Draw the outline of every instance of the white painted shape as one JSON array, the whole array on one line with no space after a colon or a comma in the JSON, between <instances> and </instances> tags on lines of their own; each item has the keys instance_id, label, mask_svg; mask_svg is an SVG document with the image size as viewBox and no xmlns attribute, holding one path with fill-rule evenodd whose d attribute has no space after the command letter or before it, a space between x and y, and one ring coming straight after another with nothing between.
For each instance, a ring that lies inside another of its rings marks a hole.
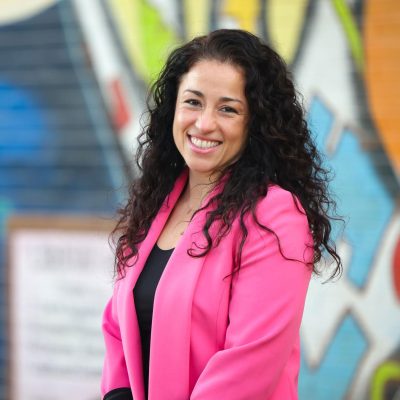
<instances>
[{"instance_id":1,"label":"white painted shape","mask_svg":"<svg viewBox=\"0 0 400 400\"><path fill-rule=\"evenodd\" d=\"M118 61L118 55L115 49L115 44L108 30L108 24L102 7L100 2L96 0L88 0L82 1L78 0L74 0L74 4L81 27L90 47L90 53L93 59L93 65L96 73L100 81L110 81L120 74L120 64Z\"/></svg>"},{"instance_id":2,"label":"white painted shape","mask_svg":"<svg viewBox=\"0 0 400 400\"><path fill-rule=\"evenodd\" d=\"M136 146L137 137L140 130L138 128L139 118L143 111L142 105L145 94L139 87L132 82L129 66L126 66L119 53L116 49L117 45L110 30L107 20L100 2L96 0L73 0L77 13L93 62L93 67L105 102L111 113L114 109L114 105L112 101L110 84L114 80L119 80L123 94L124 100L127 107L134 120L130 120L118 135L121 144L127 154L129 160L132 158L131 148Z\"/></svg>"},{"instance_id":3,"label":"white painted shape","mask_svg":"<svg viewBox=\"0 0 400 400\"><path fill-rule=\"evenodd\" d=\"M59 1L57 0L2 0L0 3L0 24L6 24L15 23L26 19L31 18L38 14L39 14Z\"/></svg>"},{"instance_id":4,"label":"white painted shape","mask_svg":"<svg viewBox=\"0 0 400 400\"><path fill-rule=\"evenodd\" d=\"M128 162L132 162L132 167L134 171L136 168L136 166L134 163L134 156L138 147L138 137L141 132L140 119L137 115L135 118L131 119L127 125L122 130L119 135L120 137L121 145L124 150L126 158ZM138 114L142 112L136 109Z\"/></svg>"},{"instance_id":5,"label":"white painted shape","mask_svg":"<svg viewBox=\"0 0 400 400\"><path fill-rule=\"evenodd\" d=\"M319 365L341 320L347 311L357 299L357 294L348 284L347 280L344 278L351 255L351 249L344 241L338 246L338 251L343 259L344 268L343 277L338 280L323 283L328 275L321 278L315 278L311 280L307 296L301 329L301 335L303 347L308 362L311 366L315 367Z\"/></svg>"},{"instance_id":6,"label":"white painted shape","mask_svg":"<svg viewBox=\"0 0 400 400\"><path fill-rule=\"evenodd\" d=\"M178 8L180 2L172 0L147 0L147 2L157 10L161 18L167 27L172 28L175 32L179 32L180 24L179 16L180 12Z\"/></svg>"},{"instance_id":7,"label":"white painted shape","mask_svg":"<svg viewBox=\"0 0 400 400\"><path fill-rule=\"evenodd\" d=\"M240 29L240 27L237 18L221 13L221 14L217 16L216 21L217 19L217 29Z\"/></svg>"},{"instance_id":8,"label":"white painted shape","mask_svg":"<svg viewBox=\"0 0 400 400\"><path fill-rule=\"evenodd\" d=\"M306 41L302 45L302 50L295 68L294 73L297 87L304 96L307 104L314 93L319 93L328 100L338 118L347 123L355 124L358 119L357 96L356 90L353 80L353 62L343 29L333 7L332 1L327 0L314 1L315 12L314 16L306 28L308 31L305 37Z\"/></svg>"},{"instance_id":9,"label":"white painted shape","mask_svg":"<svg viewBox=\"0 0 400 400\"><path fill-rule=\"evenodd\" d=\"M138 84L134 87L127 70L124 70L120 78L121 78L122 86L125 92L125 99L127 102L129 110L132 114L131 117L125 126L118 132L118 139L119 139L127 160L132 163L133 170L137 169L133 162L138 144L138 137L142 130L142 126L144 122L143 113L147 110L145 100L147 94L143 86Z\"/></svg>"}]
</instances>

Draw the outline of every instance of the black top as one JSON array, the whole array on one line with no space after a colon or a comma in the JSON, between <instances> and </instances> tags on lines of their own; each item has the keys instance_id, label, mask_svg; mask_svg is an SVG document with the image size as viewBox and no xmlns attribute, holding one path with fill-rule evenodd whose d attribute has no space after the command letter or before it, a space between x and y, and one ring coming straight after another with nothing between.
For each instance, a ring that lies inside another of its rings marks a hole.
<instances>
[{"instance_id":1,"label":"black top","mask_svg":"<svg viewBox=\"0 0 400 400\"><path fill-rule=\"evenodd\" d=\"M155 292L159 281L167 263L174 249L162 250L155 244L138 279L134 289L134 296L136 311L141 339L144 386L145 390L145 398L147 398L148 390L149 362L150 348L150 342L153 308ZM130 389L125 388L116 389L106 394L103 400L132 400L132 395Z\"/></svg>"},{"instance_id":2,"label":"black top","mask_svg":"<svg viewBox=\"0 0 400 400\"><path fill-rule=\"evenodd\" d=\"M120 388L109 391L104 397L103 400L133 400L132 393L130 388Z\"/></svg>"},{"instance_id":3,"label":"black top","mask_svg":"<svg viewBox=\"0 0 400 400\"><path fill-rule=\"evenodd\" d=\"M148 386L149 363L151 330L154 298L157 286L166 265L169 259L173 249L165 250L160 249L156 244L153 248L141 273L135 286L134 291L135 304L141 339L142 350L143 372L146 399L147 398Z\"/></svg>"}]
</instances>

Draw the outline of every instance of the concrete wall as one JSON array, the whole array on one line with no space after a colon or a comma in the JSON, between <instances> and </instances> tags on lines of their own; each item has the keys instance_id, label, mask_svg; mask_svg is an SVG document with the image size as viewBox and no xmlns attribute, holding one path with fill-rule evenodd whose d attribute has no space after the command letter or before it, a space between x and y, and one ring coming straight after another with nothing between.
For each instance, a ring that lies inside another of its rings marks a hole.
<instances>
[{"instance_id":1,"label":"concrete wall","mask_svg":"<svg viewBox=\"0 0 400 400\"><path fill-rule=\"evenodd\" d=\"M301 398L310 400L359 399L393 399L400 394L400 219L398 202L400 167L400 80L400 4L395 0L202 0L98 0L64 1L36 1L15 10L16 1L3 2L0 11L0 233L2 248L0 255L4 259L5 222L11 213L31 212L112 213L124 194L117 190L125 179L139 126L147 84L153 79L171 48L193 36L221 27L237 27L249 30L263 37L283 55L293 72L298 88L303 94L309 122L318 144L335 172L332 188L338 200L339 212L346 217L347 223L344 233L337 227L335 235L345 265L344 274L338 282L322 284L323 280L315 278L311 284L302 327L302 368L299 385ZM5 366L7 340L3 318L0 355Z\"/></svg>"}]
</instances>

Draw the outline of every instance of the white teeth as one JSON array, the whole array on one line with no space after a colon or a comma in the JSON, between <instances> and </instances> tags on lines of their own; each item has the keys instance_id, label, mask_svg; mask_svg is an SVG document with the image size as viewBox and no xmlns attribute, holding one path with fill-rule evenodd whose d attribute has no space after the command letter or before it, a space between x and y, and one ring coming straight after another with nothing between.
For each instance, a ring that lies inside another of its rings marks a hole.
<instances>
[{"instance_id":1,"label":"white teeth","mask_svg":"<svg viewBox=\"0 0 400 400\"><path fill-rule=\"evenodd\" d=\"M202 140L192 136L190 136L190 139L192 143L196 146L200 148L205 148L203 149L215 147L219 145L219 142L213 141L208 141Z\"/></svg>"}]
</instances>

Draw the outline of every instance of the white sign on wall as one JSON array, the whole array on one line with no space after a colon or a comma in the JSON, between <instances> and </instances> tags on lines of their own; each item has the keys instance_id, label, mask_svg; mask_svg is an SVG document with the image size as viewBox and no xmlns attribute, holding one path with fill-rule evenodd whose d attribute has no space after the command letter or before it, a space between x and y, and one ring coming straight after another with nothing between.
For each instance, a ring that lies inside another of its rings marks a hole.
<instances>
[{"instance_id":1,"label":"white sign on wall","mask_svg":"<svg viewBox=\"0 0 400 400\"><path fill-rule=\"evenodd\" d=\"M112 292L113 254L107 241L113 223L87 218L72 219L46 218L34 219L20 218L10 224L8 254L8 264L10 356L10 400L68 400L72 399L87 400L98 400L100 396L99 384L104 352L103 338L101 332L101 316L106 302Z\"/></svg>"}]
</instances>

